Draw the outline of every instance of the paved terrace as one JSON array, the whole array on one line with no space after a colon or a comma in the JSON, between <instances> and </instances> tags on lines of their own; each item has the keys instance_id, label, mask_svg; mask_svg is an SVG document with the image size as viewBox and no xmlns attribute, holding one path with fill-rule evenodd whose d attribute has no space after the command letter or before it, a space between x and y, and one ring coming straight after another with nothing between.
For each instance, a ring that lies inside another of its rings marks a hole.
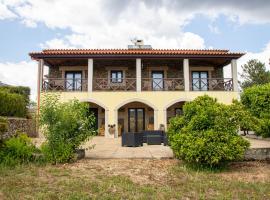
<instances>
[{"instance_id":1,"label":"paved terrace","mask_svg":"<svg viewBox=\"0 0 270 200\"><path fill-rule=\"evenodd\" d=\"M158 159L169 158L173 158L173 153L170 147L161 145L150 145L144 144L143 147L121 147L121 138L112 139L110 138L105 138L100 136L96 136L83 147L89 147L94 145L94 148L86 151L86 158L94 159L121 158L144 158L149 159L153 158ZM258 140L257 139L245 138L250 141L252 149L261 148L270 148L270 141ZM38 147L45 139L41 137L39 138L34 139Z\"/></svg>"},{"instance_id":2,"label":"paved terrace","mask_svg":"<svg viewBox=\"0 0 270 200\"><path fill-rule=\"evenodd\" d=\"M85 145L85 147L93 145L95 145L94 149L92 149L88 151L86 151L86 157L89 158L101 159L108 158L154 158L158 159L167 158L173 158L173 153L169 146L157 145L148 145L144 143L142 147L122 147L121 144L121 138L116 138L114 139L97 136L98 137L95 137L89 142Z\"/></svg>"}]
</instances>

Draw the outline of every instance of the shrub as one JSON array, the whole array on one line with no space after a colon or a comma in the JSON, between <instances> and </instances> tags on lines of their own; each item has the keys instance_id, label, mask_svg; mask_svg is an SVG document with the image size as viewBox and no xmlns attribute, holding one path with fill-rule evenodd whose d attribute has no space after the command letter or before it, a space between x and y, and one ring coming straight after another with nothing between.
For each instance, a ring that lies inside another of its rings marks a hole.
<instances>
[{"instance_id":1,"label":"shrub","mask_svg":"<svg viewBox=\"0 0 270 200\"><path fill-rule=\"evenodd\" d=\"M197 98L194 101L186 103L183 108L183 116L177 117L172 120L168 131L170 143L176 157L182 159L186 162L211 167L216 167L224 163L235 160L241 159L249 145L248 141L247 141L238 135L239 120L237 120L232 112L232 107L221 104L211 97L205 95Z\"/></svg>"},{"instance_id":2,"label":"shrub","mask_svg":"<svg viewBox=\"0 0 270 200\"><path fill-rule=\"evenodd\" d=\"M89 139L95 132L95 120L93 115L88 115L88 105L85 103L81 103L77 100L73 100L65 103L60 103L57 95L51 94L47 94L43 99L41 104L40 115L40 125L42 126L46 139L46 143L42 145L42 150L48 161L53 163L66 162L72 161L74 158L74 152L79 148L81 144Z\"/></svg>"},{"instance_id":3,"label":"shrub","mask_svg":"<svg viewBox=\"0 0 270 200\"><path fill-rule=\"evenodd\" d=\"M0 149L4 140L4 135L8 130L8 122L6 118L2 117L0 117Z\"/></svg>"},{"instance_id":4,"label":"shrub","mask_svg":"<svg viewBox=\"0 0 270 200\"><path fill-rule=\"evenodd\" d=\"M248 131L250 130L254 131L258 129L259 125L258 125L260 122L258 118L252 115L250 111L240 102L236 100L234 100L230 107L229 107L231 115L232 120L236 121L237 124L239 124L240 129L244 131Z\"/></svg>"},{"instance_id":5,"label":"shrub","mask_svg":"<svg viewBox=\"0 0 270 200\"><path fill-rule=\"evenodd\" d=\"M38 153L38 149L32 144L31 140L27 135L23 133L19 133L18 135L5 140L3 144L0 149L0 156L1 158L0 163L5 165L12 166L24 163L27 163L31 161L34 161L35 159L34 153Z\"/></svg>"},{"instance_id":6,"label":"shrub","mask_svg":"<svg viewBox=\"0 0 270 200\"><path fill-rule=\"evenodd\" d=\"M10 93L6 91L0 91L0 115L3 116L25 117L26 117L27 113L27 102L23 96L19 94L14 93Z\"/></svg>"},{"instance_id":7,"label":"shrub","mask_svg":"<svg viewBox=\"0 0 270 200\"><path fill-rule=\"evenodd\" d=\"M256 132L256 134L261 135L264 137L270 137L270 122L269 124L270 118L270 83L268 84L255 86L245 89L241 96L241 101L246 108L252 113L252 115L260 119L258 125Z\"/></svg>"},{"instance_id":8,"label":"shrub","mask_svg":"<svg viewBox=\"0 0 270 200\"><path fill-rule=\"evenodd\" d=\"M22 95L24 98L27 104L30 102L30 89L29 87L19 86L1 86L0 89L0 91L5 91L9 93L13 93Z\"/></svg>"}]
</instances>

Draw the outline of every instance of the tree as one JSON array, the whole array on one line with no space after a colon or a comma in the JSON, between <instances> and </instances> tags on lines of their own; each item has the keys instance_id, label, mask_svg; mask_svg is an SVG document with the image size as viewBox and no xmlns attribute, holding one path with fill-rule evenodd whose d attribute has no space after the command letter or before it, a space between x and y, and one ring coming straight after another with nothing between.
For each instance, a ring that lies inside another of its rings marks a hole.
<instances>
[{"instance_id":1,"label":"tree","mask_svg":"<svg viewBox=\"0 0 270 200\"><path fill-rule=\"evenodd\" d=\"M270 87L270 83L262 85L256 85L246 89L244 91L241 95L241 101L244 106L251 112L251 114L259 119L258 128L259 129L255 130L256 134L265 137L270 137Z\"/></svg>"},{"instance_id":2,"label":"tree","mask_svg":"<svg viewBox=\"0 0 270 200\"><path fill-rule=\"evenodd\" d=\"M73 160L75 155L75 151L95 133L95 120L94 116L88 114L88 106L86 103L82 103L77 100L73 100L68 102L63 103L59 101L59 96L52 94L47 94L44 98L41 104L40 113L40 124L43 132L46 138L46 142L44 142L41 149L43 154L45 155L46 160L53 163L68 162Z\"/></svg>"},{"instance_id":3,"label":"tree","mask_svg":"<svg viewBox=\"0 0 270 200\"><path fill-rule=\"evenodd\" d=\"M270 82L270 71L267 71L264 63L263 63L256 59L251 59L253 60L250 60L245 64L241 66L243 70L243 73L240 75L242 79L244 79L245 80L241 83L241 87L244 89L248 87L250 87L254 85L259 85L263 84L268 83Z\"/></svg>"}]
</instances>

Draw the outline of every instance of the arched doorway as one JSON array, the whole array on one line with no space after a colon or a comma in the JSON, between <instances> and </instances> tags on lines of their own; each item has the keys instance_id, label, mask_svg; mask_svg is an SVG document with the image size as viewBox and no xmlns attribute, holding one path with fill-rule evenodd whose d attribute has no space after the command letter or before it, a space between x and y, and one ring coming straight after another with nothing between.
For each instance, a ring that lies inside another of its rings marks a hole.
<instances>
[{"instance_id":1,"label":"arched doorway","mask_svg":"<svg viewBox=\"0 0 270 200\"><path fill-rule=\"evenodd\" d=\"M89 115L92 114L95 118L95 127L98 136L105 136L106 130L105 131L106 127L106 109L98 104L97 103L91 102L88 101L89 109Z\"/></svg>"},{"instance_id":2,"label":"arched doorway","mask_svg":"<svg viewBox=\"0 0 270 200\"><path fill-rule=\"evenodd\" d=\"M168 105L165 112L166 114L167 127L168 127L170 120L170 119L174 117L183 115L183 105L184 105L186 101L177 101L179 102L175 102L170 105Z\"/></svg>"},{"instance_id":3,"label":"arched doorway","mask_svg":"<svg viewBox=\"0 0 270 200\"><path fill-rule=\"evenodd\" d=\"M123 105L120 106L117 111L118 115L118 136L119 136L124 132L139 132L145 130L154 130L154 123L155 119L154 114L154 108L151 107L145 103L138 101L131 101L133 102L128 102Z\"/></svg>"}]
</instances>

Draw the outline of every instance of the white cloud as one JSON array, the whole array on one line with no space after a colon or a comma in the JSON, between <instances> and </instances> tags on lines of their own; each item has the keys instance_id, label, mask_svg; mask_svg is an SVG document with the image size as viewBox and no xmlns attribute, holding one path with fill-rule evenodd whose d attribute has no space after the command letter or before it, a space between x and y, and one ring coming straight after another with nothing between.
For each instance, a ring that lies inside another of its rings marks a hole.
<instances>
[{"instance_id":1,"label":"white cloud","mask_svg":"<svg viewBox=\"0 0 270 200\"><path fill-rule=\"evenodd\" d=\"M77 48L75 46L71 46L71 44L69 43L70 42L64 39L60 39L56 38L51 40L44 42L46 43L41 43L40 46L42 49L47 49L51 48L60 49Z\"/></svg>"},{"instance_id":2,"label":"white cloud","mask_svg":"<svg viewBox=\"0 0 270 200\"><path fill-rule=\"evenodd\" d=\"M250 23L270 23L270 1L262 0L257 1L245 0L240 0L236 3L234 0L220 1L208 0L200 2L193 0L172 0L168 1L162 0L153 1L133 0L128 1L124 0L113 0L109 1L103 0L93 0L89 1L83 0L70 1L62 0L0 0L0 5L5 7L9 12L18 17L27 27L36 27L38 23L43 23L48 27L52 29L57 28L66 28L70 29L72 33L61 38L54 38L50 41L44 42L43 45L52 48L64 47L95 48L124 48L132 37L145 39L150 44L153 42L153 48L205 48L203 38L196 34L183 32L183 27L193 18L197 15L204 15L214 20L220 15L225 15L231 20L239 24ZM210 23L209 28L213 33L219 33L219 28Z\"/></svg>"},{"instance_id":3,"label":"white cloud","mask_svg":"<svg viewBox=\"0 0 270 200\"><path fill-rule=\"evenodd\" d=\"M5 83L12 85L14 85L29 86L31 89L31 99L34 100L36 99L37 89L36 90L37 80L37 64L35 61L31 61L27 62L25 61L21 61L23 62L14 63L8 62L4 63L0 63L0 80Z\"/></svg>"},{"instance_id":4,"label":"white cloud","mask_svg":"<svg viewBox=\"0 0 270 200\"><path fill-rule=\"evenodd\" d=\"M11 11L10 11L6 5L2 4L1 5L1 0L0 3L0 20L14 18L18 17L15 15L17 14L15 14Z\"/></svg>"}]
</instances>

